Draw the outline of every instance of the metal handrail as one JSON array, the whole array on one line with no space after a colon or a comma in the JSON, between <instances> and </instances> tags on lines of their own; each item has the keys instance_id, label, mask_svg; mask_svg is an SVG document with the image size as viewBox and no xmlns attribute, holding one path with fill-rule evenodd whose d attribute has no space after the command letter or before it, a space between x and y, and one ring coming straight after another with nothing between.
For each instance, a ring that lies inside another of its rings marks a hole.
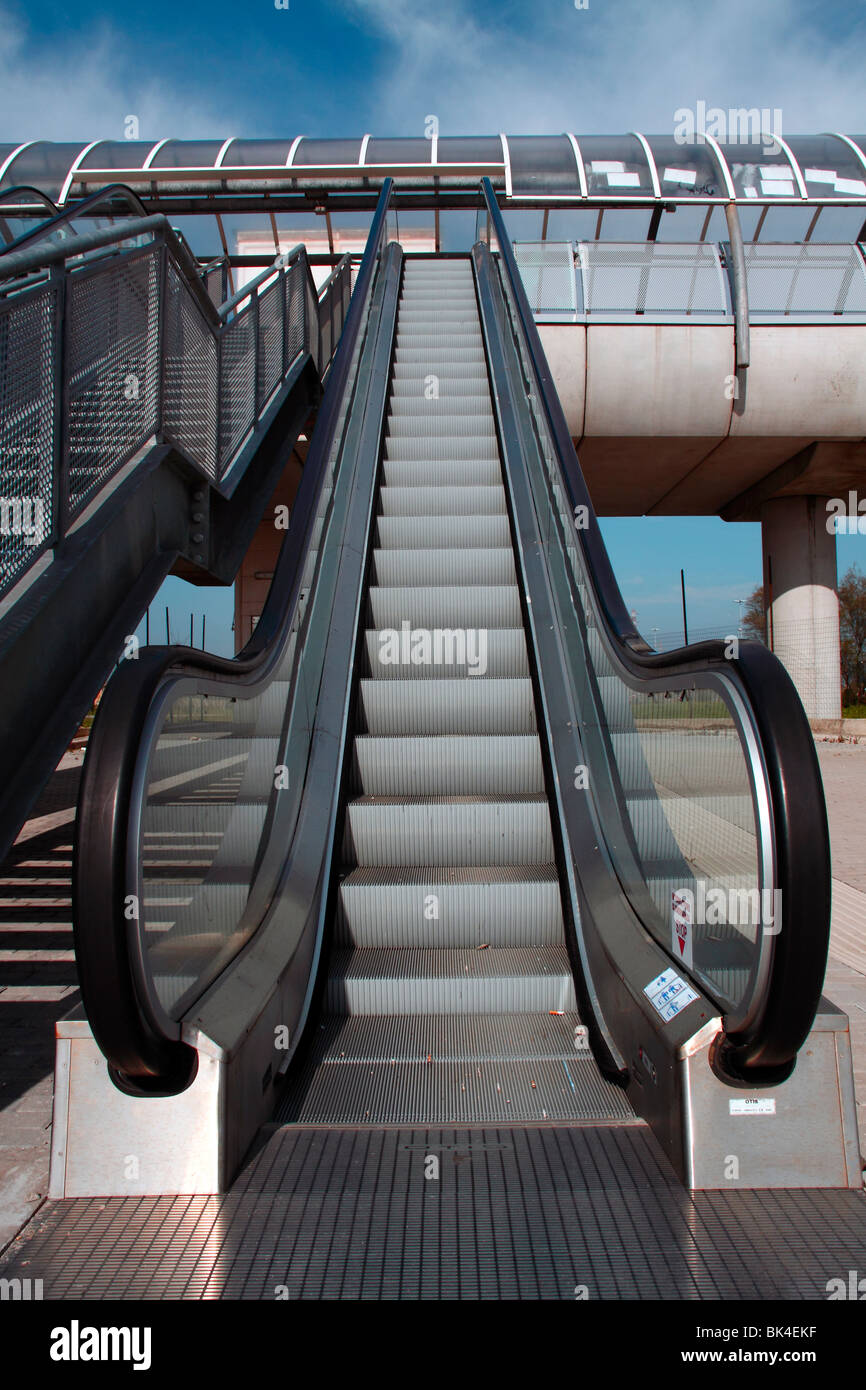
<instances>
[{"instance_id":1,"label":"metal handrail","mask_svg":"<svg viewBox=\"0 0 866 1390\"><path fill-rule=\"evenodd\" d=\"M762 940L768 959L767 981L756 1017L739 1033L726 1036L722 1057L728 1072L756 1079L789 1072L813 1022L820 997L829 943L830 866L829 838L822 786L811 730L792 681L778 659L758 642L741 642L737 659L728 656L725 641L706 641L666 653L656 653L637 631L623 600L607 551L491 182L487 178L481 183L491 225L497 237L503 274L513 302L555 455L560 484L572 510L581 507L587 523L574 532L594 610L618 665L634 680L678 679L705 670L723 674L742 694L763 759L763 769L754 769L755 775L765 778L772 811L777 886L782 890L786 911L786 930Z\"/></svg>"},{"instance_id":2,"label":"metal handrail","mask_svg":"<svg viewBox=\"0 0 866 1390\"><path fill-rule=\"evenodd\" d=\"M104 693L90 736L79 799L74 856L73 890L75 943L83 1000L92 1030L119 1086L139 1092L171 1093L184 1088L194 1074L197 1056L181 1037L181 1023L167 1020L158 1000L148 994L143 983L143 946L140 923L123 910L138 874L138 842L131 829L140 811L137 771L147 764L156 730L153 712L168 684L187 677L212 683L222 679L229 694L267 676L268 668L298 616L304 572L354 354L385 233L392 184L389 180L382 190L349 311L331 371L299 489L264 610L250 640L235 659L222 658L188 648L156 647L140 652L138 660L120 666Z\"/></svg>"},{"instance_id":3,"label":"metal handrail","mask_svg":"<svg viewBox=\"0 0 866 1390\"><path fill-rule=\"evenodd\" d=\"M52 235L57 228L84 215L96 215L95 210L113 196L124 196L137 217L147 217L147 211L138 195L124 183L107 185L74 205L59 212L54 204L46 199L53 210L50 218L13 240L0 254L8 254L22 248L29 243L39 241Z\"/></svg>"}]
</instances>

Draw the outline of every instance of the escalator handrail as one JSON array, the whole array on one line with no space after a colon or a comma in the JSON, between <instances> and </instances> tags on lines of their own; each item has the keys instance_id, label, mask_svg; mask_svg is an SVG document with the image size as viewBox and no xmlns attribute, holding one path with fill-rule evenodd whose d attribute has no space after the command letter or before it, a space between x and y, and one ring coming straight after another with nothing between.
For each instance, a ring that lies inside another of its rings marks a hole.
<instances>
[{"instance_id":1,"label":"escalator handrail","mask_svg":"<svg viewBox=\"0 0 866 1390\"><path fill-rule=\"evenodd\" d=\"M73 927L82 997L92 1032L120 1085L133 1077L135 1090L177 1091L193 1077L196 1053L182 1041L180 1024L168 1031L162 1010L136 988L141 947L137 905L130 907L130 855L139 853L129 842L136 774L153 706L167 682L188 677L224 680L229 690L263 677L273 653L296 618L305 566L353 358L386 229L393 182L389 179L383 184L346 320L329 376L292 514L262 615L249 641L235 658L225 658L183 647L151 647L140 652L137 660L121 664L105 691L91 731L78 802L73 869Z\"/></svg>"},{"instance_id":2,"label":"escalator handrail","mask_svg":"<svg viewBox=\"0 0 866 1390\"><path fill-rule=\"evenodd\" d=\"M762 1006L756 1018L742 1033L725 1037L723 1062L731 1074L759 1079L789 1072L814 1020L820 999L829 945L831 877L829 835L821 776L810 726L794 686L782 663L758 641L741 641L737 658L728 657L725 640L705 641L665 653L655 652L635 628L620 592L518 268L504 220L490 180L485 178L482 187L491 225L497 236L502 267L516 310L542 408L548 424L563 491L572 508L586 507L587 524L574 532L597 615L621 666L635 679L677 677L708 669L731 680L744 696L761 749L767 783L773 818L776 883L782 894L783 928L763 944L772 955Z\"/></svg>"},{"instance_id":3,"label":"escalator handrail","mask_svg":"<svg viewBox=\"0 0 866 1390\"><path fill-rule=\"evenodd\" d=\"M50 217L0 249L0 256L16 251L52 235L59 226L87 214L94 208L105 202L107 198L113 195L122 194L129 202L135 217L146 217L148 213L143 203L136 193L124 183L108 184L70 207L59 210L48 200L53 210Z\"/></svg>"}]
</instances>

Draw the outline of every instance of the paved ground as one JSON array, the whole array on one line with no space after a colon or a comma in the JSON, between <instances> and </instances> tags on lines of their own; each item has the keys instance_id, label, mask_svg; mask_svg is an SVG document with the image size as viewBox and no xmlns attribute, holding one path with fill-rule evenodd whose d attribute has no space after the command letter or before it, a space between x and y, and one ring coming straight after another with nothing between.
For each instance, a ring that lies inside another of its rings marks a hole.
<instances>
[{"instance_id":1,"label":"paved ground","mask_svg":"<svg viewBox=\"0 0 866 1390\"><path fill-rule=\"evenodd\" d=\"M42 1202L47 1190L51 1114L54 1022L78 1000L72 944L70 878L73 823L82 753L66 755L0 872L0 1253ZM866 817L866 745L818 743L818 751L827 797L833 853L834 903L831 959L824 991L848 1013L851 1021L862 1147L866 1153Z\"/></svg>"}]
</instances>

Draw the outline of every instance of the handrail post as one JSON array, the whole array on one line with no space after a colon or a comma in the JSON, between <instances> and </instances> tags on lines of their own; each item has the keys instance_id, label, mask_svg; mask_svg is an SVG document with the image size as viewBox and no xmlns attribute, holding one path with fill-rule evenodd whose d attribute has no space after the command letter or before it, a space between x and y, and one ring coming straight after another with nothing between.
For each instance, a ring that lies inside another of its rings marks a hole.
<instances>
[{"instance_id":1,"label":"handrail post","mask_svg":"<svg viewBox=\"0 0 866 1390\"><path fill-rule=\"evenodd\" d=\"M735 366L737 370L749 367L750 352L748 287L742 231L737 204L731 200L724 206L730 240L731 260L731 280L735 325Z\"/></svg>"}]
</instances>

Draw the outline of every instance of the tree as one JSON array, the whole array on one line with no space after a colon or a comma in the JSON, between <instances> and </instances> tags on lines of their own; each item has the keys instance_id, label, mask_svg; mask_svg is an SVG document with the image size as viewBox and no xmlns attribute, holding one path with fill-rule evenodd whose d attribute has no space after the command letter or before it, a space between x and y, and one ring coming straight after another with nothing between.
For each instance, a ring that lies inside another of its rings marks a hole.
<instances>
[{"instance_id":1,"label":"tree","mask_svg":"<svg viewBox=\"0 0 866 1390\"><path fill-rule=\"evenodd\" d=\"M766 637L766 622L764 604L763 586L758 586L748 598L742 621L744 635L764 641Z\"/></svg>"},{"instance_id":2,"label":"tree","mask_svg":"<svg viewBox=\"0 0 866 1390\"><path fill-rule=\"evenodd\" d=\"M840 635L843 699L843 705L854 705L863 703L866 696L866 578L853 564L838 585L838 593L840 604Z\"/></svg>"}]
</instances>

